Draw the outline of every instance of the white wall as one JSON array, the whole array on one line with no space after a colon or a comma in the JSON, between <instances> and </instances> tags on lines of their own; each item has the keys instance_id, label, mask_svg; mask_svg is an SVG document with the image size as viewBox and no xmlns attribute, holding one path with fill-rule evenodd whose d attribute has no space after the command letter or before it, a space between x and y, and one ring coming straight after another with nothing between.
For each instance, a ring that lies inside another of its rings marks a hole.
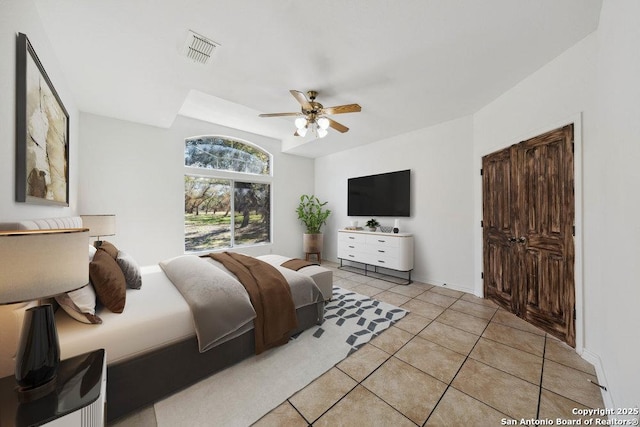
<instances>
[{"instance_id":1,"label":"white wall","mask_svg":"<svg viewBox=\"0 0 640 427\"><path fill-rule=\"evenodd\" d=\"M39 19L37 10L31 0L0 0L0 55L3 59L0 63L0 222L6 222L27 219L73 215L77 210L79 153L78 126L79 115L75 102L70 93L68 85L59 68L59 64L55 56ZM70 192L69 207L47 206L15 202L15 155L16 139L15 135L16 38L18 31L26 34L64 105L69 115L70 136L69 170ZM0 306L0 377L12 374L14 370L14 361L22 320L24 304Z\"/></svg>"},{"instance_id":2,"label":"white wall","mask_svg":"<svg viewBox=\"0 0 640 427\"><path fill-rule=\"evenodd\" d=\"M593 256L589 261L597 264L592 276L587 277L593 301L588 301L594 321L588 323L589 349L600 357L608 385L611 407L640 407L640 370L637 351L640 334L640 261L640 225L637 218L640 207L640 103L640 57L638 53L640 44L640 2L633 0L620 0L613 2L603 2L598 33L598 64L595 88L595 118L593 155L585 166L585 174L594 174L592 182L600 181L599 192L593 202L595 213L593 222L584 225L597 233L587 245Z\"/></svg>"},{"instance_id":3,"label":"white wall","mask_svg":"<svg viewBox=\"0 0 640 427\"><path fill-rule=\"evenodd\" d=\"M280 141L180 116L179 115L170 130L83 113L81 117L81 176L79 212L85 214L116 213L117 235L107 239L129 253L143 266L184 253L184 182L184 138L194 136L212 134L228 136L251 142L273 154L273 244L242 249L243 252L256 255L270 252L299 257L302 249L301 231L295 211L300 194L313 192L313 160L280 153Z\"/></svg>"},{"instance_id":4,"label":"white wall","mask_svg":"<svg viewBox=\"0 0 640 427\"><path fill-rule=\"evenodd\" d=\"M1 0L0 5L0 55L3 59L0 64L0 222L4 221L72 215L76 211L78 192L77 194L79 155L78 125L79 117L76 105L63 74L39 19L37 10L32 0ZM18 31L26 34L50 79L69 114L70 136L69 170L70 174L70 207L53 207L15 202L15 155L16 139L15 135L16 38Z\"/></svg>"},{"instance_id":5,"label":"white wall","mask_svg":"<svg viewBox=\"0 0 640 427\"><path fill-rule=\"evenodd\" d=\"M473 292L473 206L472 117L464 117L459 119L417 131L401 135L361 147L316 159L315 193L322 201L328 201L332 214L325 229L325 258L337 261L337 230L348 225L350 220L358 220L362 225L368 218L348 218L347 213L347 178L406 169L412 170L411 193L411 218L400 218L400 231L413 233L415 245L415 262L414 279L438 285L446 285L456 289ZM393 218L377 218L382 225L393 225Z\"/></svg>"}]
</instances>

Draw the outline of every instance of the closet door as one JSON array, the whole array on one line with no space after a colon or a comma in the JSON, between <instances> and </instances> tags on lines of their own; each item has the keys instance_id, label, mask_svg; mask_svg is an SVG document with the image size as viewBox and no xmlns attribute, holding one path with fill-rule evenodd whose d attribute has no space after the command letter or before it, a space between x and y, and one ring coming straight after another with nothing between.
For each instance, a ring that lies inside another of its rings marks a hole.
<instances>
[{"instance_id":1,"label":"closet door","mask_svg":"<svg viewBox=\"0 0 640 427\"><path fill-rule=\"evenodd\" d=\"M514 313L518 313L518 304L519 290L517 280L517 261L513 249L515 227L513 210L516 205L515 200L512 171L512 147L484 156L482 165L483 177L483 237L484 289L485 297L493 300Z\"/></svg>"},{"instance_id":2,"label":"closet door","mask_svg":"<svg viewBox=\"0 0 640 427\"><path fill-rule=\"evenodd\" d=\"M573 126L567 126L521 143L517 145L517 159L519 180L517 205L516 234L521 251L523 269L520 273L522 294L520 316L575 347L575 325L574 318L575 296L574 269L574 242L573 229L574 225Z\"/></svg>"},{"instance_id":3,"label":"closet door","mask_svg":"<svg viewBox=\"0 0 640 427\"><path fill-rule=\"evenodd\" d=\"M573 168L573 126L571 125L544 134L489 155L483 158L483 194L484 280L485 296L533 324L574 346L575 342L574 306L575 300L573 227L574 223Z\"/></svg>"}]
</instances>

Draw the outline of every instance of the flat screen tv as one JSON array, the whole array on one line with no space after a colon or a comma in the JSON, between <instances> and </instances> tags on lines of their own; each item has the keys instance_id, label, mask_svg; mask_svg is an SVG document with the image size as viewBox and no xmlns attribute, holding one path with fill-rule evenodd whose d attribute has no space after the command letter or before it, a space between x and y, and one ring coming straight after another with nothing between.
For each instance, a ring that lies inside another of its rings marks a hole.
<instances>
[{"instance_id":1,"label":"flat screen tv","mask_svg":"<svg viewBox=\"0 0 640 427\"><path fill-rule=\"evenodd\" d=\"M348 216L410 217L410 170L399 171L352 178L348 179Z\"/></svg>"}]
</instances>

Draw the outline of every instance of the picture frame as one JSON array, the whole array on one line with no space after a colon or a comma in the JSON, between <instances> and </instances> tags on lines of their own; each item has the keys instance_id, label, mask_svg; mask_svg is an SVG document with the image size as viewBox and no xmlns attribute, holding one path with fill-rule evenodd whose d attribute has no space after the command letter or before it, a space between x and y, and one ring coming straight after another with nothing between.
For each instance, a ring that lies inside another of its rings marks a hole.
<instances>
[{"instance_id":1,"label":"picture frame","mask_svg":"<svg viewBox=\"0 0 640 427\"><path fill-rule=\"evenodd\" d=\"M30 42L25 34L19 33L17 37L16 94L16 202L63 206L69 206L69 115Z\"/></svg>"}]
</instances>

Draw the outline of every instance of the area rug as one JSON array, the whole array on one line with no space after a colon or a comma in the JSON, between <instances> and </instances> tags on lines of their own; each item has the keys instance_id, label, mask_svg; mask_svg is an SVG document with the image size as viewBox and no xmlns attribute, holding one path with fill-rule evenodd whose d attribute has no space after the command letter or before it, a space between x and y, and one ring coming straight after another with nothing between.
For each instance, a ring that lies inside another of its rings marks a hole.
<instances>
[{"instance_id":1,"label":"area rug","mask_svg":"<svg viewBox=\"0 0 640 427\"><path fill-rule=\"evenodd\" d=\"M195 425L238 426L249 426L291 396L406 315L407 311L386 303L334 286L332 300L325 307L324 322L305 331L293 338L285 345L245 360L155 404L155 410L158 426Z\"/></svg>"}]
</instances>

